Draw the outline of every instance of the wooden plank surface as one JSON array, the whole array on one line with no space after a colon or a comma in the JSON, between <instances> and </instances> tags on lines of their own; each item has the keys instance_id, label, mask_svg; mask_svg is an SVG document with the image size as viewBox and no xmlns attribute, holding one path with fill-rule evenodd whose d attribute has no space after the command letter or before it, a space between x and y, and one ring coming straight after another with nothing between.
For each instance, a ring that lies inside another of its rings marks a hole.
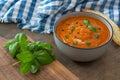
<instances>
[{"instance_id":1,"label":"wooden plank surface","mask_svg":"<svg viewBox=\"0 0 120 80\"><path fill-rule=\"evenodd\" d=\"M4 48L3 46L4 46L7 40L1 37L0 38L0 80L81 80L71 72L58 61L56 60L52 63L48 65L42 67L40 71L38 73L34 74L29 73L25 75L21 75L19 72L19 68L20 66L18 65L14 67L12 65L16 60L12 58L9 54Z\"/></svg>"},{"instance_id":2,"label":"wooden plank surface","mask_svg":"<svg viewBox=\"0 0 120 80\"><path fill-rule=\"evenodd\" d=\"M22 32L28 35L33 39L36 41L48 42L49 43L53 45L54 52L56 53L56 57L59 62L61 63L68 69L78 77L81 79L79 80L120 80L120 47L118 46L112 41L110 45L105 53L101 58L96 60L96 61L84 63L82 62L77 62L73 61L59 51L56 46L53 38L53 34L40 34L32 32L28 30L19 29L16 24L10 23L12 24L0 24L0 36L4 37L6 39L12 39L15 35L16 34L20 32ZM26 79L27 80L36 80L36 76L37 75L33 75L29 76L29 74L25 76L24 80ZM2 73L2 69L0 69L0 73L0 78L2 78L2 80L6 80L6 79L4 76L3 78L4 74L1 74ZM19 71L19 66L15 67L12 67ZM5 61L2 65L1 63L0 66L6 64L6 62L9 63L7 62L9 61ZM10 62L9 64L11 64L15 61ZM3 62L6 59L2 59ZM28 77L31 77L31 76L33 77L28 79ZM38 72L37 76L40 75ZM14 59L9 59L12 60ZM33 79L34 77L35 79ZM7 80L9 80L8 78ZM19 80L18 78L17 80Z\"/></svg>"}]
</instances>

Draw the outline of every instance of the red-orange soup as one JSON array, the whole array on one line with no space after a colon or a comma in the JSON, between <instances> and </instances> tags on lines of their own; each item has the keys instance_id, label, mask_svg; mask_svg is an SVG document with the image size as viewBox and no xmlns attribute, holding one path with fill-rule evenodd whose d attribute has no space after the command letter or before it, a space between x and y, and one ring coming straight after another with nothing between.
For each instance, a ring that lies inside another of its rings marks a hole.
<instances>
[{"instance_id":1,"label":"red-orange soup","mask_svg":"<svg viewBox=\"0 0 120 80\"><path fill-rule=\"evenodd\" d=\"M105 44L108 39L109 39L110 35L109 29L107 27L104 23L97 19L87 16L74 16L76 17L71 17L64 20L59 24L57 25L56 29L56 33L57 35L63 42L68 44L69 45L79 48L94 48L99 46Z\"/></svg>"}]
</instances>

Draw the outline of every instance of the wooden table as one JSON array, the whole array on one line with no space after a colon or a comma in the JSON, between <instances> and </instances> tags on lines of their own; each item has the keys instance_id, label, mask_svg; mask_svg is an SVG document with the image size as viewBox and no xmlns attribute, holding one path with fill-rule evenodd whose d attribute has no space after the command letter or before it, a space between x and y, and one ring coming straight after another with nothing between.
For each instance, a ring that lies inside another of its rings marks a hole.
<instances>
[{"instance_id":1,"label":"wooden table","mask_svg":"<svg viewBox=\"0 0 120 80\"><path fill-rule=\"evenodd\" d=\"M0 36L1 36L6 39L10 39L14 37L15 34L19 32L23 32L28 35L33 39L36 41L39 40L39 41L51 43L53 46L55 54L56 52L57 60L60 62L69 70L78 77L81 79L79 80L120 80L120 47L115 44L112 42L110 46L107 50L105 55L104 55L99 59L95 61L91 62L81 63L83 62L75 62L70 59L66 56L60 52L59 51L56 47L56 46L54 42L53 35L51 34L40 34L26 30L18 29L16 25L17 24L0 24Z\"/></svg>"}]
</instances>

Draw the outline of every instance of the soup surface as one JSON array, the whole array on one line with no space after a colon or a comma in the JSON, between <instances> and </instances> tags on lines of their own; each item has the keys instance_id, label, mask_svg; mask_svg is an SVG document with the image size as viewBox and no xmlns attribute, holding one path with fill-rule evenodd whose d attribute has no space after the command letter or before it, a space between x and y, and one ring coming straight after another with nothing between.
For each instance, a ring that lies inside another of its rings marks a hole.
<instances>
[{"instance_id":1,"label":"soup surface","mask_svg":"<svg viewBox=\"0 0 120 80\"><path fill-rule=\"evenodd\" d=\"M105 24L97 19L87 16L74 16L76 17L71 17L64 20L59 24L57 25L56 32L57 35L63 42L68 44L69 45L79 48L92 48L97 47L105 43L107 43L105 42L109 39L110 35L109 29L107 28Z\"/></svg>"}]
</instances>

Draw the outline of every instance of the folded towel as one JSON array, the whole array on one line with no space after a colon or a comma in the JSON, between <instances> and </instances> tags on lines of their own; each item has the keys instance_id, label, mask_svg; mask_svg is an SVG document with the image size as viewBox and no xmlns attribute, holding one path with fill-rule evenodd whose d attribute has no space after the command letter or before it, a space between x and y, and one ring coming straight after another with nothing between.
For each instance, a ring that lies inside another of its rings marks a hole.
<instances>
[{"instance_id":1,"label":"folded towel","mask_svg":"<svg viewBox=\"0 0 120 80\"><path fill-rule=\"evenodd\" d=\"M81 11L81 9L86 9L97 10L103 13L109 17L119 26L120 26L120 1L118 0L0 0L0 22L6 23L10 23L13 22L18 24L17 26L22 29L28 29L35 32L42 33L51 33L53 30L54 25L57 20L63 15L72 12Z\"/></svg>"}]
</instances>

